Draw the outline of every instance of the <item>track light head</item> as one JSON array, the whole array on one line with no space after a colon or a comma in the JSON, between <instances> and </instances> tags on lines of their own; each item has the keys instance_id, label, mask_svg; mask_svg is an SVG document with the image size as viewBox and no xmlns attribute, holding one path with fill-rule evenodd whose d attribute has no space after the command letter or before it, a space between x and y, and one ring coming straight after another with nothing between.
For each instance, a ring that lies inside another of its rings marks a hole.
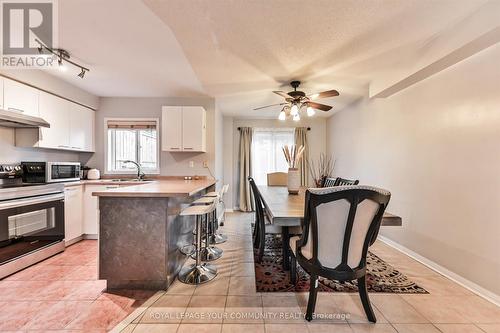
<instances>
[{"instance_id":1,"label":"track light head","mask_svg":"<svg viewBox=\"0 0 500 333\"><path fill-rule=\"evenodd\" d=\"M78 77L82 78L83 79L85 75L86 72L85 69L82 68L80 74L79 72Z\"/></svg>"}]
</instances>

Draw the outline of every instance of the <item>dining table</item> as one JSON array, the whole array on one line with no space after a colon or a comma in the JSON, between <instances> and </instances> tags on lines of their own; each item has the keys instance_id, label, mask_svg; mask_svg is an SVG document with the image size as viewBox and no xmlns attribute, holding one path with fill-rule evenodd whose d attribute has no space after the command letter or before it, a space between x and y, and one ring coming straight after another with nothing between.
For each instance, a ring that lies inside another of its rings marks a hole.
<instances>
[{"instance_id":1,"label":"dining table","mask_svg":"<svg viewBox=\"0 0 500 333\"><path fill-rule=\"evenodd\" d=\"M289 194L288 190L286 186L280 186L258 185L258 189L261 195L265 209L265 213L270 223L281 227L282 237L283 268L288 271L289 265L288 261L289 241L289 227L300 226L304 216L305 200L305 195L307 188L301 188L298 194ZM381 222L381 226L402 226L402 220L400 216L385 212Z\"/></svg>"}]
</instances>

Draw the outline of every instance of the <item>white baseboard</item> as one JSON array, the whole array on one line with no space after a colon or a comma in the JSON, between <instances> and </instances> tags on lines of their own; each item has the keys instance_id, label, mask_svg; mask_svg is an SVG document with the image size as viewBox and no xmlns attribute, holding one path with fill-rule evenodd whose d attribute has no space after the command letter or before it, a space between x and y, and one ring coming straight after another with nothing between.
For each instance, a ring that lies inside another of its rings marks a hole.
<instances>
[{"instance_id":1,"label":"white baseboard","mask_svg":"<svg viewBox=\"0 0 500 333\"><path fill-rule=\"evenodd\" d=\"M225 212L231 213L234 212L234 209L232 209L227 208L226 207Z\"/></svg>"},{"instance_id":2,"label":"white baseboard","mask_svg":"<svg viewBox=\"0 0 500 333\"><path fill-rule=\"evenodd\" d=\"M500 296L455 273L429 259L386 237L379 235L378 239L390 246L414 259L433 270L442 275L490 302L500 307Z\"/></svg>"},{"instance_id":3,"label":"white baseboard","mask_svg":"<svg viewBox=\"0 0 500 333\"><path fill-rule=\"evenodd\" d=\"M83 237L83 239L88 240L96 240L98 239L98 235L96 234L84 234Z\"/></svg>"}]
</instances>

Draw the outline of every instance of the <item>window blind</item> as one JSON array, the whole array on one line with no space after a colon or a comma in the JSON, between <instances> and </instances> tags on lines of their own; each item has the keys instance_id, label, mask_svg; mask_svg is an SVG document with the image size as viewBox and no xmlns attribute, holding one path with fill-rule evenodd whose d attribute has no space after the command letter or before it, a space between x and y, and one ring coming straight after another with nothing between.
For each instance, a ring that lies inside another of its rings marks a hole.
<instances>
[{"instance_id":1,"label":"window blind","mask_svg":"<svg viewBox=\"0 0 500 333\"><path fill-rule=\"evenodd\" d=\"M154 121L141 121L119 120L108 120L107 123L107 127L108 129L112 128L119 129L155 129L156 127L156 122Z\"/></svg>"}]
</instances>

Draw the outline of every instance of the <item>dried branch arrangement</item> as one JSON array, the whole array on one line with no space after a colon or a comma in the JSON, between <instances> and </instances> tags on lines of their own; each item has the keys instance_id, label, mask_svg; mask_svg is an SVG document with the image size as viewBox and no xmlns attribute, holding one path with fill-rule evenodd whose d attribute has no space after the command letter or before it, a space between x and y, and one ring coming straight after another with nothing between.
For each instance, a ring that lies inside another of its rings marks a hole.
<instances>
[{"instance_id":1,"label":"dried branch arrangement","mask_svg":"<svg viewBox=\"0 0 500 333\"><path fill-rule=\"evenodd\" d=\"M321 153L319 160L317 164L313 161L308 161L309 170L312 178L315 181L316 187L321 187L322 184L325 178L332 176L334 171L335 165L335 160L333 155L328 155Z\"/></svg>"},{"instance_id":2,"label":"dried branch arrangement","mask_svg":"<svg viewBox=\"0 0 500 333\"><path fill-rule=\"evenodd\" d=\"M292 146L285 145L282 149L287 163L290 169L291 168L297 168L302 157L305 147L301 145L302 146L298 147L295 145L290 145Z\"/></svg>"}]
</instances>

